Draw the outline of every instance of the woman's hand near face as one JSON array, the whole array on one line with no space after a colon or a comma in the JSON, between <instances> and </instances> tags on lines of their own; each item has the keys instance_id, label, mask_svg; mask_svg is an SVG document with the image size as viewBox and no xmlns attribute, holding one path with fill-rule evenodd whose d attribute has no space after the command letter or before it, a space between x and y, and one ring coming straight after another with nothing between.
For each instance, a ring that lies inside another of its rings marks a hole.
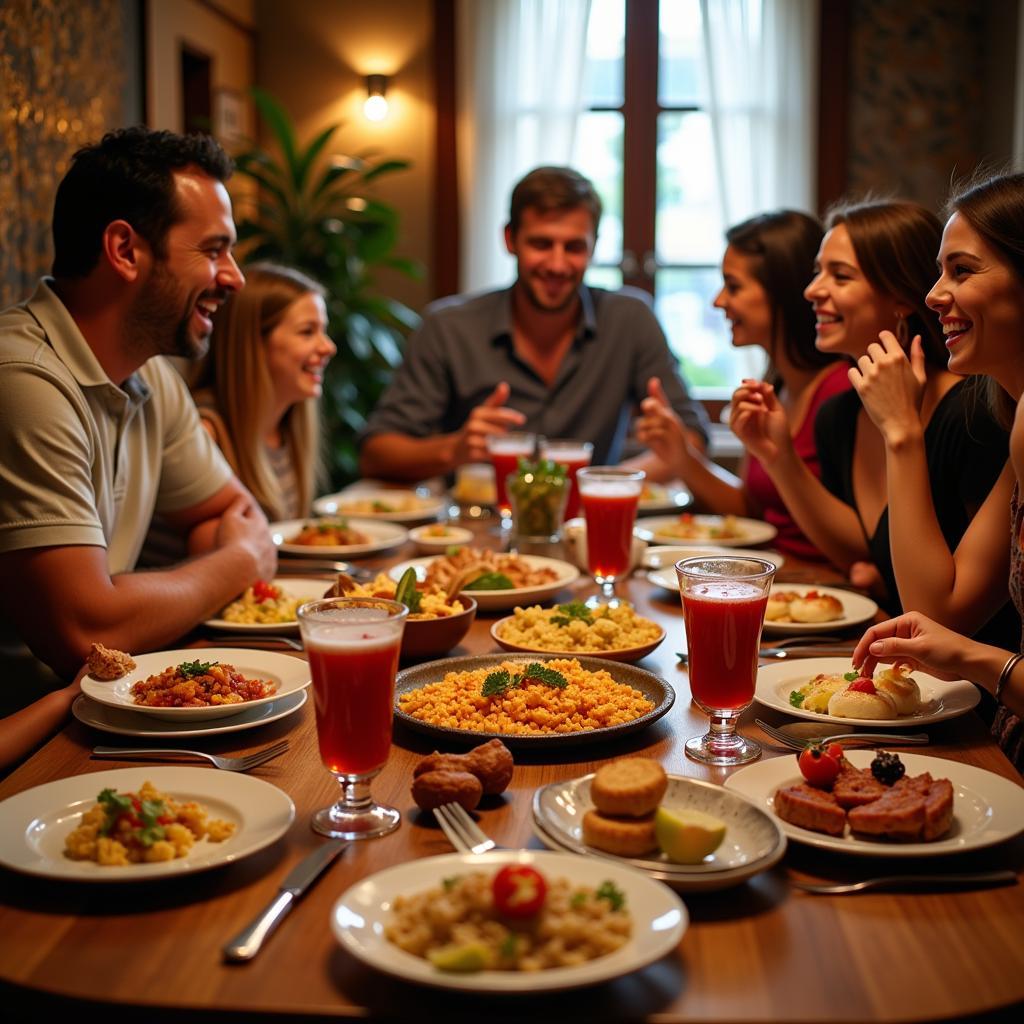
<instances>
[{"instance_id":1,"label":"woman's hand near face","mask_svg":"<svg viewBox=\"0 0 1024 1024\"><path fill-rule=\"evenodd\" d=\"M909 360L892 331L882 331L879 336L879 341L870 345L866 353L849 372L849 378L868 414L879 430L888 446L895 447L924 436L920 413L926 379L925 360L920 336L915 336L911 344Z\"/></svg>"},{"instance_id":2,"label":"woman's hand near face","mask_svg":"<svg viewBox=\"0 0 1024 1024\"><path fill-rule=\"evenodd\" d=\"M659 380L653 377L648 384L648 395L640 404L641 413L636 422L636 435L639 442L648 448L675 473L685 476L685 462L688 451L687 429L670 405Z\"/></svg>"},{"instance_id":3,"label":"woman's hand near face","mask_svg":"<svg viewBox=\"0 0 1024 1024\"><path fill-rule=\"evenodd\" d=\"M771 385L761 381L745 379L733 395L731 403L730 426L745 448L767 468L778 462L781 457L794 452L788 418Z\"/></svg>"}]
</instances>

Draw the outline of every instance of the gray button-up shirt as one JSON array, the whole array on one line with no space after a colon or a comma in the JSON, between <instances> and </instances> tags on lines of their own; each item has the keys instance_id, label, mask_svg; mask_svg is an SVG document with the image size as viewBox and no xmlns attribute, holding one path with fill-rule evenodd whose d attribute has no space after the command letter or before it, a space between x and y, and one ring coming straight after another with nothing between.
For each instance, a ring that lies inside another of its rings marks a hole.
<instances>
[{"instance_id":1,"label":"gray button-up shirt","mask_svg":"<svg viewBox=\"0 0 1024 1024\"><path fill-rule=\"evenodd\" d=\"M620 461L632 411L645 396L648 378L659 377L671 404L688 427L707 437L707 420L702 408L690 399L676 361L644 293L631 288L616 292L584 286L581 290L582 313L577 333L551 387L513 351L511 289L443 299L427 307L422 325L408 340L405 358L363 431L362 439L378 433L396 432L419 438L456 431L502 379L512 389L507 405L526 415L523 429L550 437L570 437L594 443L593 464L613 464Z\"/></svg>"}]
</instances>

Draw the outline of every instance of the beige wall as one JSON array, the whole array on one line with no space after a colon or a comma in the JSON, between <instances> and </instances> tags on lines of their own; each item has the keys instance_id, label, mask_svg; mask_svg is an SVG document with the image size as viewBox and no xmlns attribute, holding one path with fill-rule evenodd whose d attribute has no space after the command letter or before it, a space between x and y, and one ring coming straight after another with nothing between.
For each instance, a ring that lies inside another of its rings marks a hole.
<instances>
[{"instance_id":1,"label":"beige wall","mask_svg":"<svg viewBox=\"0 0 1024 1024\"><path fill-rule=\"evenodd\" d=\"M409 158L412 169L382 178L375 193L401 212L401 234L395 253L421 262L425 277L418 282L388 270L378 273L378 291L419 310L430 297L429 267L432 254L432 188L434 168L434 126L432 58L432 0L388 0L376 3L352 0L255 0L258 32L257 80L282 103L295 120L300 139L305 140L331 123L345 121L332 142L334 154L357 153L373 148L381 156ZM364 75L381 72L392 76L388 90L389 114L383 122L371 123L361 114L365 91Z\"/></svg>"},{"instance_id":2,"label":"beige wall","mask_svg":"<svg viewBox=\"0 0 1024 1024\"><path fill-rule=\"evenodd\" d=\"M253 34L235 23L251 24L253 19L253 0L218 0L219 7L230 17L220 15L216 6L196 0L147 0L146 10L147 88L147 123L154 128L180 131L182 127L180 56L182 44L211 57L211 81L215 103L218 89L227 89L236 94L241 104L243 131L250 136L254 130L252 105L247 93L253 83L255 44Z\"/></svg>"}]
</instances>

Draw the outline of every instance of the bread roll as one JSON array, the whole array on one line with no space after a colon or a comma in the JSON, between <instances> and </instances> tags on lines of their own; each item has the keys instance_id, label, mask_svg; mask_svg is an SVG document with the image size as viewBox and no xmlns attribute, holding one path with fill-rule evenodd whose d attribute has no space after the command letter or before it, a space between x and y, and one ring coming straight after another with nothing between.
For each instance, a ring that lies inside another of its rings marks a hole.
<instances>
[{"instance_id":1,"label":"bread roll","mask_svg":"<svg viewBox=\"0 0 1024 1024\"><path fill-rule=\"evenodd\" d=\"M605 815L632 817L639 818L653 813L667 790L668 779L660 763L647 758L625 758L602 766L595 774L590 787L590 797L598 811Z\"/></svg>"},{"instance_id":2,"label":"bread roll","mask_svg":"<svg viewBox=\"0 0 1024 1024\"><path fill-rule=\"evenodd\" d=\"M641 818L618 818L607 816L593 810L589 810L584 813L582 824L583 841L590 846L622 857L638 857L657 849L658 845L655 832L655 821L653 813Z\"/></svg>"},{"instance_id":3,"label":"bread roll","mask_svg":"<svg viewBox=\"0 0 1024 1024\"><path fill-rule=\"evenodd\" d=\"M848 689L834 693L828 704L828 713L834 717L845 718L855 718L871 720L883 720L897 717L896 703L888 693L882 692L871 693Z\"/></svg>"},{"instance_id":4,"label":"bread roll","mask_svg":"<svg viewBox=\"0 0 1024 1024\"><path fill-rule=\"evenodd\" d=\"M790 604L789 614L794 622L809 623L815 623L831 621L843 617L843 604L832 595L822 594L816 591L810 591L803 595L796 597Z\"/></svg>"},{"instance_id":5,"label":"bread roll","mask_svg":"<svg viewBox=\"0 0 1024 1024\"><path fill-rule=\"evenodd\" d=\"M910 669L908 665L897 663L890 668L882 670L874 679L876 689L890 696L894 702L899 715L915 714L921 706L921 697L918 683L909 675Z\"/></svg>"}]
</instances>

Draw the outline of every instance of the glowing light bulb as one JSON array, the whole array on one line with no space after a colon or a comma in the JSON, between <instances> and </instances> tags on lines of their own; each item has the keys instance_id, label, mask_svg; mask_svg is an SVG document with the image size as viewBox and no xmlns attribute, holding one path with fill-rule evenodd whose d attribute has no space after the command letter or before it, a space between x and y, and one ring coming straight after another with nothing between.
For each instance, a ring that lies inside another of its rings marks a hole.
<instances>
[{"instance_id":1,"label":"glowing light bulb","mask_svg":"<svg viewBox=\"0 0 1024 1024\"><path fill-rule=\"evenodd\" d=\"M388 100L382 95L370 95L364 102L363 111L366 118L371 121L380 121L384 119L388 112Z\"/></svg>"}]
</instances>

